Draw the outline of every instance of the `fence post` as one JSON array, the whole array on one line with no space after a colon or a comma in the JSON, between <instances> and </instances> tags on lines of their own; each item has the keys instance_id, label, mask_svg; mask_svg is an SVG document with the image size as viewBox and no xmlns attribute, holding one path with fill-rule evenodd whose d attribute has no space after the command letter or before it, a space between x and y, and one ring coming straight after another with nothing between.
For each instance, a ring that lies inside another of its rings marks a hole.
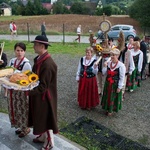
<instances>
[{"instance_id":1,"label":"fence post","mask_svg":"<svg viewBox=\"0 0 150 150\"><path fill-rule=\"evenodd\" d=\"M65 43L65 27L63 22L63 46Z\"/></svg>"},{"instance_id":2,"label":"fence post","mask_svg":"<svg viewBox=\"0 0 150 150\"><path fill-rule=\"evenodd\" d=\"M27 32L28 38L28 42L30 42L29 31L29 24L27 22Z\"/></svg>"}]
</instances>

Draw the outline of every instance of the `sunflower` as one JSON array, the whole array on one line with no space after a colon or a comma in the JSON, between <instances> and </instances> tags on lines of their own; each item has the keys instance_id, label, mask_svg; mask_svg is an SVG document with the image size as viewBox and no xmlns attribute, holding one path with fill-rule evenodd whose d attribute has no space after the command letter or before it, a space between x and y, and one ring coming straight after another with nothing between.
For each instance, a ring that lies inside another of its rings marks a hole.
<instances>
[{"instance_id":1,"label":"sunflower","mask_svg":"<svg viewBox=\"0 0 150 150\"><path fill-rule=\"evenodd\" d=\"M20 79L19 84L25 86L29 84L29 81L27 80L21 80Z\"/></svg>"},{"instance_id":2,"label":"sunflower","mask_svg":"<svg viewBox=\"0 0 150 150\"><path fill-rule=\"evenodd\" d=\"M39 79L37 74L32 73L32 74L29 75L29 81L31 82L35 82Z\"/></svg>"},{"instance_id":3,"label":"sunflower","mask_svg":"<svg viewBox=\"0 0 150 150\"><path fill-rule=\"evenodd\" d=\"M29 75L33 73L29 70L27 70L23 72L25 74L29 76Z\"/></svg>"},{"instance_id":4,"label":"sunflower","mask_svg":"<svg viewBox=\"0 0 150 150\"><path fill-rule=\"evenodd\" d=\"M96 48L96 50L101 51L104 49L99 45L97 43Z\"/></svg>"}]
</instances>

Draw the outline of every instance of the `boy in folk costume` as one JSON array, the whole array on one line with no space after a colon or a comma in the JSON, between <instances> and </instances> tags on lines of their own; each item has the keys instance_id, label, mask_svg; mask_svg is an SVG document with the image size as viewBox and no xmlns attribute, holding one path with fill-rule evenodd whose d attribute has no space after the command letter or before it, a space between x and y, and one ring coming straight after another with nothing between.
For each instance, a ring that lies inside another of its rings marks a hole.
<instances>
[{"instance_id":1,"label":"boy in folk costume","mask_svg":"<svg viewBox=\"0 0 150 150\"><path fill-rule=\"evenodd\" d=\"M108 47L108 40L103 40L101 43L102 48L103 50L101 52L102 58L99 63L98 66L99 70L97 76L98 84L99 94L101 95L103 93L103 89L106 76L102 74L102 70L104 63L105 62L110 61L110 49Z\"/></svg>"},{"instance_id":2,"label":"boy in folk costume","mask_svg":"<svg viewBox=\"0 0 150 150\"><path fill-rule=\"evenodd\" d=\"M101 104L103 109L106 110L106 115L111 116L114 111L117 112L122 108L122 92L123 84L125 76L125 65L121 62L118 60L119 54L120 56L120 51L117 49L115 49L110 51L111 59L112 60L107 63L104 63L104 66L102 70L103 74L107 74L106 79L104 87L102 99Z\"/></svg>"}]
</instances>

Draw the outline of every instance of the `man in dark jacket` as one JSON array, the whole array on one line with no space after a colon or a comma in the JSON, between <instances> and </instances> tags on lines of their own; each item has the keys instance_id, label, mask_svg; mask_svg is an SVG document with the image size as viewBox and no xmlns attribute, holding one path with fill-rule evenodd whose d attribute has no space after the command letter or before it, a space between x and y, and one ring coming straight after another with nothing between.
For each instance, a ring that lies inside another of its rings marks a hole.
<instances>
[{"instance_id":1,"label":"man in dark jacket","mask_svg":"<svg viewBox=\"0 0 150 150\"><path fill-rule=\"evenodd\" d=\"M29 116L29 127L33 126L33 134L36 135L40 135L34 139L33 138L33 142L37 143L42 142L44 143L42 150L47 150L51 149L54 145L53 133L56 134L58 133L57 120L57 66L51 57L47 50L47 49L49 45L48 40L45 36L40 35L35 38L35 40L31 43L34 43L34 51L39 55L34 59L33 72L36 73L39 77L39 85L29 92L30 103Z\"/></svg>"},{"instance_id":2,"label":"man in dark jacket","mask_svg":"<svg viewBox=\"0 0 150 150\"><path fill-rule=\"evenodd\" d=\"M141 41L140 39L137 35L134 39L134 41L139 41L140 43L140 49L143 53L143 63L141 73L141 78L142 80L146 79L146 72L144 75L145 67L146 69L147 59L147 48L145 43L142 39Z\"/></svg>"}]
</instances>

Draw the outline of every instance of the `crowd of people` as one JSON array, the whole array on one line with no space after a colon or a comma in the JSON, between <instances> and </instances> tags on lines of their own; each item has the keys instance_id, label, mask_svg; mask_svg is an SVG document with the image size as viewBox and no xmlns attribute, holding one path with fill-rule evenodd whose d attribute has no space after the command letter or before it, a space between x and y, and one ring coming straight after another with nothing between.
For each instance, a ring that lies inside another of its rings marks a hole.
<instances>
[{"instance_id":1,"label":"crowd of people","mask_svg":"<svg viewBox=\"0 0 150 150\"><path fill-rule=\"evenodd\" d=\"M101 55L97 54L95 49L90 42L90 46L86 48L85 52L85 56L80 59L78 64L76 76L76 80L78 84L78 95L77 93L78 103L80 108L90 110L95 107L99 105L104 109L107 116L111 116L114 112L118 112L122 107L122 103L125 98L125 94L127 91L132 92L137 89L136 88L141 86L141 80L145 79L147 78L143 75L147 61L146 58L146 50L145 43L138 37L129 39L129 43L125 43L124 48L120 49L113 43L113 39L111 38L108 40L103 40L100 44L102 48ZM35 73L39 76L39 85L31 90L27 91L15 90L6 90L6 95L8 98L8 109L11 126L16 128L15 132L18 136L20 138L24 137L30 133L30 127L33 127L33 134L38 136L32 140L36 143L43 143L42 150L47 150L51 149L54 145L53 133L56 134L58 133L57 119L57 66L51 57L47 50L50 45L45 35L38 35L33 42L32 40L34 50L37 56L34 60L34 64L32 68L29 60L25 57L26 49L26 45L21 42L15 43L14 48L15 58L13 58L9 61L8 65L13 67L19 72L29 70ZM3 52L0 63L0 68L5 68L7 65L7 55Z\"/></svg>"},{"instance_id":2,"label":"crowd of people","mask_svg":"<svg viewBox=\"0 0 150 150\"><path fill-rule=\"evenodd\" d=\"M95 46L91 46L86 49L86 54L80 59L76 75L76 79L78 83L78 102L79 106L83 109L87 109L89 110L95 107L100 103L103 110L105 110L106 115L111 116L114 112L118 112L122 107L122 103L125 99L125 94L128 90L128 92L133 92L136 88L141 86L141 80L146 79L145 69L147 62L147 52L146 43L138 37L130 38L129 42L124 44L124 49L118 49L118 46L113 43L113 39L111 38L108 40L103 40L100 44L102 48L101 55L97 55ZM92 56L93 51L95 51L95 55ZM100 56L101 60L97 63ZM99 97L96 95L99 94Z\"/></svg>"}]
</instances>

